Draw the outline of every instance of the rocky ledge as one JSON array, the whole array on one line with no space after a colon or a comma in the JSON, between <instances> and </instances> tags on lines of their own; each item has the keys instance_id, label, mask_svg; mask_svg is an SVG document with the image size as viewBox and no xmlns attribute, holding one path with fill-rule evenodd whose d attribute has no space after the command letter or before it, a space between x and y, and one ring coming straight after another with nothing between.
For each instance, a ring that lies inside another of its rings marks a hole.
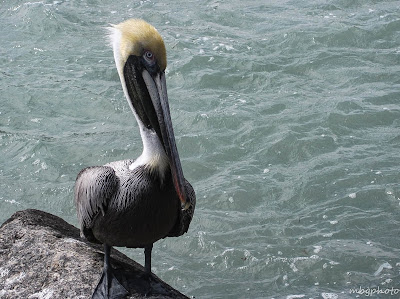
<instances>
[{"instance_id":1,"label":"rocky ledge","mask_svg":"<svg viewBox=\"0 0 400 299\"><path fill-rule=\"evenodd\" d=\"M85 241L80 238L78 229L56 216L42 211L31 209L17 212L0 227L0 298L39 298L43 299L58 298L90 298L92 293L98 282L101 274L103 263L103 253L101 245L95 245ZM126 298L188 298L164 282L154 275L145 279L143 267L116 250L112 249L111 262L114 268L123 273L129 278L129 291L131 295ZM151 292L146 295L150 286Z\"/></svg>"}]
</instances>

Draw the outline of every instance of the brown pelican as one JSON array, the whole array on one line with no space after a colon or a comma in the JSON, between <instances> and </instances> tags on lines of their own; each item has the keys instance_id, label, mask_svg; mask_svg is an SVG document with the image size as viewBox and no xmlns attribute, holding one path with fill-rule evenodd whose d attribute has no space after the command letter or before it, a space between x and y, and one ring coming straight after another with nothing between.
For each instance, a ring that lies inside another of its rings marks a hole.
<instances>
[{"instance_id":1,"label":"brown pelican","mask_svg":"<svg viewBox=\"0 0 400 299\"><path fill-rule=\"evenodd\" d=\"M113 274L109 259L111 246L123 246L131 248L144 248L145 256L145 272L149 275L151 271L151 252L153 243L162 238L179 236L187 232L195 207L195 193L189 182L184 178L177 149L170 115L165 78L165 71L167 63L165 46L161 36L154 27L142 20L132 19L110 27L110 35L117 69L125 96L138 123L143 144L143 153L135 160L125 160L108 163L103 166L87 167L78 174L74 190L77 213L82 235L90 241L104 244L104 267L102 276L93 294L93 298L120 298L127 295L127 291Z\"/></svg>"}]
</instances>

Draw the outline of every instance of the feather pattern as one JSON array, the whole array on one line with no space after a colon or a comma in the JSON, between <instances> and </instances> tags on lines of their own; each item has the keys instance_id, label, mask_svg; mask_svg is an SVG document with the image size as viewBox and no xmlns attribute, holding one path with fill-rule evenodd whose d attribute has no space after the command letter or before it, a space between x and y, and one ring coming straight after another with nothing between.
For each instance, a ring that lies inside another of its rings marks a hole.
<instances>
[{"instance_id":1,"label":"feather pattern","mask_svg":"<svg viewBox=\"0 0 400 299\"><path fill-rule=\"evenodd\" d=\"M149 166L141 165L131 169L134 164L135 160L123 160L109 163L103 166L88 167L82 170L78 175L75 186L75 202L82 236L93 242L103 242L105 237L112 244L131 247L141 247L146 245L144 239L148 239L150 244L155 239L170 237L177 237L187 232L195 209L196 199L193 187L185 179L185 189L190 208L186 210L182 210L179 205L179 200L176 195L171 196L175 193L169 173L165 182L158 177L158 172L153 172ZM126 226L135 226L128 229L120 225L121 216L127 214L132 215L123 221ZM157 221L161 222L154 226L159 228L148 228L147 222L153 223Z\"/></svg>"},{"instance_id":2,"label":"feather pattern","mask_svg":"<svg viewBox=\"0 0 400 299\"><path fill-rule=\"evenodd\" d=\"M82 231L93 226L93 222L96 215L100 213L104 215L110 201L113 197L119 186L119 179L116 175L114 169L108 166L98 166L94 167L88 167L80 171L76 180L74 193L75 195L75 202L77 209L78 220Z\"/></svg>"}]
</instances>

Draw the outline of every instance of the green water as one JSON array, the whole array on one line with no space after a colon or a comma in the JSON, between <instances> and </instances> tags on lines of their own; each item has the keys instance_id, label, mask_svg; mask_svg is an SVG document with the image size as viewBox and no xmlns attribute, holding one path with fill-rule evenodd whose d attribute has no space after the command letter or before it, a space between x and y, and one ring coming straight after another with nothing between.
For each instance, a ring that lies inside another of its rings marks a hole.
<instances>
[{"instance_id":1,"label":"green water","mask_svg":"<svg viewBox=\"0 0 400 299\"><path fill-rule=\"evenodd\" d=\"M400 289L400 157L400 5L398 1L150 1L20 1L2 0L0 8L0 223L20 209L34 208L49 211L76 225L72 188L77 174L84 167L122 159L134 158L141 154L141 142L136 122L124 98L106 35L107 25L133 17L143 18L158 28L166 43L168 55L167 81L172 117L185 176L194 186L198 198L195 216L188 233L180 238L166 239L156 243L153 252L153 270L159 277L189 296L204 298L355 298L350 289ZM140 263L145 262L142 249L123 251ZM389 294L375 297L398 298Z\"/></svg>"}]
</instances>

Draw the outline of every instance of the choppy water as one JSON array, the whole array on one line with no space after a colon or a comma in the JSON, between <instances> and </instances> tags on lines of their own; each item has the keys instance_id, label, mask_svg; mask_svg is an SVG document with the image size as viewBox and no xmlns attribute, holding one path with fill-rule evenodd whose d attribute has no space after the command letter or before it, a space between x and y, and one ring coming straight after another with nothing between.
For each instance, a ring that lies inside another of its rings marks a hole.
<instances>
[{"instance_id":1,"label":"choppy water","mask_svg":"<svg viewBox=\"0 0 400 299\"><path fill-rule=\"evenodd\" d=\"M110 161L137 157L141 151L141 142L135 121L123 96L110 49L107 44L105 26L132 17L142 17L157 27L166 41L169 61L167 79L172 116L185 175L196 189L198 200L195 217L188 234L179 238L162 240L155 245L153 272L185 294L199 298L354 298L350 288L400 289L400 157L400 5L398 1L177 1L173 2L131 1L19 1L2 0L0 4L0 223L17 210L35 208L51 212L76 225L72 189L76 175L82 167L103 164ZM142 251L138 249L124 251L142 264L144 259Z\"/></svg>"}]
</instances>

